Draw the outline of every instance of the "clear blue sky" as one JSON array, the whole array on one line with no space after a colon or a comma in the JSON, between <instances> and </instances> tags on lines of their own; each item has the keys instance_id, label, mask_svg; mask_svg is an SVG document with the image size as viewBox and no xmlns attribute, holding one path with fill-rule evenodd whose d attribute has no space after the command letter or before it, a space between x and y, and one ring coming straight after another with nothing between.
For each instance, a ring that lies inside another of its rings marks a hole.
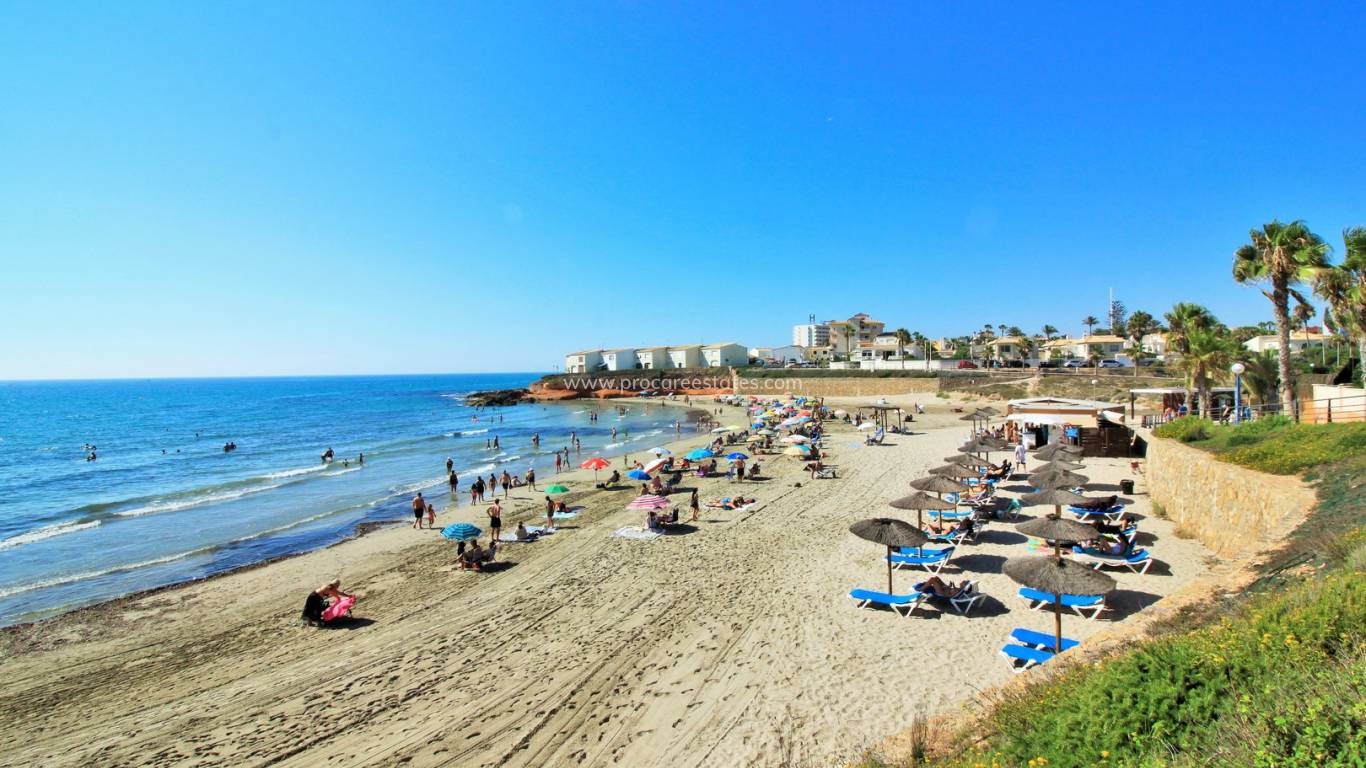
<instances>
[{"instance_id":1,"label":"clear blue sky","mask_svg":"<svg viewBox=\"0 0 1366 768\"><path fill-rule=\"evenodd\" d=\"M1252 227L1274 217L1303 219L1339 247L1342 227L1366 222L1366 70L1361 55L1362 3L1310 9L1258 3L852 4L645 3L9 3L0 8L0 378L546 370L580 346L731 340L755 346L788 342L792 323L862 312L931 335L962 333L988 322L1078 332L1085 314L1103 316L1108 287L1131 308L1159 313L1177 300L1204 302L1229 324L1269 318L1265 298L1230 281L1230 256Z\"/></svg>"}]
</instances>

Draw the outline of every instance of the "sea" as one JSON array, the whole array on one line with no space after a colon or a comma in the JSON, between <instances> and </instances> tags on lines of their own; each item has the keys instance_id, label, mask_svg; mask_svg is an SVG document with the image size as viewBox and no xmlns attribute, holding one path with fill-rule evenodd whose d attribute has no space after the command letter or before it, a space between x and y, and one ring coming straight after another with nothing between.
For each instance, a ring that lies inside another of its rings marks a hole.
<instances>
[{"instance_id":1,"label":"sea","mask_svg":"<svg viewBox=\"0 0 1366 768\"><path fill-rule=\"evenodd\" d=\"M0 626L31 621L139 591L186 581L325 546L356 535L365 524L410 519L410 499L421 490L441 509L469 499L453 500L447 491L445 462L452 459L464 493L476 474L521 474L533 466L542 482L553 473L554 455L576 433L583 446L573 461L645 450L675 438L675 422L688 416L679 408L641 402L574 401L477 408L464 402L470 392L526 386L540 376L534 373L393 376L0 382ZM320 458L329 447L335 456L329 463Z\"/></svg>"}]
</instances>

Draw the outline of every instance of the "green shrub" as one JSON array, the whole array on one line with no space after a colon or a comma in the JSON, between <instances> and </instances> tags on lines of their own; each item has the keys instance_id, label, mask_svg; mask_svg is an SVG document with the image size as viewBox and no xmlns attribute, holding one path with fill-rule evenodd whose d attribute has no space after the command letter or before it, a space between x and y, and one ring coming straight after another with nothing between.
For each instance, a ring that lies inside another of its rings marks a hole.
<instances>
[{"instance_id":1,"label":"green shrub","mask_svg":"<svg viewBox=\"0 0 1366 768\"><path fill-rule=\"evenodd\" d=\"M1206 440L1210 438L1210 430L1213 424L1209 420L1194 416L1184 416L1162 425L1154 430L1154 434L1159 437L1174 439L1187 443Z\"/></svg>"}]
</instances>

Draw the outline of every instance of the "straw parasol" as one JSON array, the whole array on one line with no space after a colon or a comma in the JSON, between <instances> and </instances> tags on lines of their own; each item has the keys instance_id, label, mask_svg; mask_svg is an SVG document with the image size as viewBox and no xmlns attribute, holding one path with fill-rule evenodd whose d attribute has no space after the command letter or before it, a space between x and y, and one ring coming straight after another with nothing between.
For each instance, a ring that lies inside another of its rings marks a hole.
<instances>
[{"instance_id":1,"label":"straw parasol","mask_svg":"<svg viewBox=\"0 0 1366 768\"><path fill-rule=\"evenodd\" d=\"M849 527L850 532L864 539L887 547L887 564L888 594L893 594L892 571L891 557L894 548L903 547L922 547L928 540L922 531L899 519L885 518L874 518L858 521Z\"/></svg>"},{"instance_id":2,"label":"straw parasol","mask_svg":"<svg viewBox=\"0 0 1366 768\"><path fill-rule=\"evenodd\" d=\"M1005 574L1023 586L1053 595L1053 610L1055 617L1055 641L1054 652L1060 651L1062 645L1061 606L1062 594L1093 595L1103 595L1113 590L1116 584L1113 578L1092 568L1073 561L1050 557L1035 556L1009 559L1004 566Z\"/></svg>"},{"instance_id":3,"label":"straw parasol","mask_svg":"<svg viewBox=\"0 0 1366 768\"><path fill-rule=\"evenodd\" d=\"M1064 487L1069 488L1083 486L1089 482L1089 477L1068 471L1060 470L1059 471L1037 472L1030 474L1029 479L1032 485L1037 488L1055 488Z\"/></svg>"},{"instance_id":4,"label":"straw parasol","mask_svg":"<svg viewBox=\"0 0 1366 768\"><path fill-rule=\"evenodd\" d=\"M889 503L891 507L901 510L917 510L917 528L923 528L923 511L930 510L948 511L956 509L956 504L928 494L923 492L919 492L897 499Z\"/></svg>"},{"instance_id":5,"label":"straw parasol","mask_svg":"<svg viewBox=\"0 0 1366 768\"><path fill-rule=\"evenodd\" d=\"M1056 458L1061 454L1065 454L1068 456L1080 456L1083 452L1081 446L1076 446L1060 444L1050 444L1036 450L1035 454L1036 458L1047 461Z\"/></svg>"},{"instance_id":6,"label":"straw parasol","mask_svg":"<svg viewBox=\"0 0 1366 768\"><path fill-rule=\"evenodd\" d=\"M911 487L918 490L939 494L946 493L961 493L968 490L968 486L948 477L939 475L933 475L918 479L910 483Z\"/></svg>"},{"instance_id":7,"label":"straw parasol","mask_svg":"<svg viewBox=\"0 0 1366 768\"><path fill-rule=\"evenodd\" d=\"M943 459L948 464L954 464L967 467L984 467L989 466L989 463L982 459L963 453L952 455Z\"/></svg>"},{"instance_id":8,"label":"straw parasol","mask_svg":"<svg viewBox=\"0 0 1366 768\"><path fill-rule=\"evenodd\" d=\"M1062 488L1048 488L1037 493L1027 494L1021 497L1023 502L1030 504L1055 505L1055 518L1061 517L1061 506L1075 504L1085 501L1085 497Z\"/></svg>"},{"instance_id":9,"label":"straw parasol","mask_svg":"<svg viewBox=\"0 0 1366 768\"><path fill-rule=\"evenodd\" d=\"M990 406L985 406L978 409L977 408L978 412L987 416L995 416L999 414L998 410Z\"/></svg>"},{"instance_id":10,"label":"straw parasol","mask_svg":"<svg viewBox=\"0 0 1366 768\"><path fill-rule=\"evenodd\" d=\"M1038 474L1055 471L1064 471L1075 472L1085 468L1082 464L1065 460L1060 457L1049 462L1040 465L1034 468L1033 472Z\"/></svg>"},{"instance_id":11,"label":"straw parasol","mask_svg":"<svg viewBox=\"0 0 1366 768\"><path fill-rule=\"evenodd\" d=\"M960 479L976 478L980 476L977 470L964 466L952 464L949 464L928 470L929 474L945 477Z\"/></svg>"},{"instance_id":12,"label":"straw parasol","mask_svg":"<svg viewBox=\"0 0 1366 768\"><path fill-rule=\"evenodd\" d=\"M1095 528L1085 523L1053 517L1044 517L1026 521L1016 526L1017 530L1025 535L1053 542L1055 558L1061 559L1060 541L1084 541L1095 537Z\"/></svg>"}]
</instances>

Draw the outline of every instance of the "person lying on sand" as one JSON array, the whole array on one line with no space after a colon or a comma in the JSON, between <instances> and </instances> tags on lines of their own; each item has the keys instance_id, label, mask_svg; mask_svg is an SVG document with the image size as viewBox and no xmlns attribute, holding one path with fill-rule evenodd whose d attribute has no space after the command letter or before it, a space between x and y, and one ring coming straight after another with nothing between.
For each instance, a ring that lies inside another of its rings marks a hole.
<instances>
[{"instance_id":1,"label":"person lying on sand","mask_svg":"<svg viewBox=\"0 0 1366 768\"><path fill-rule=\"evenodd\" d=\"M343 598L354 598L355 596L341 591L340 587L341 581L337 579L319 587L309 594L302 612L302 618L311 624L318 625L323 624L322 613L331 605Z\"/></svg>"},{"instance_id":2,"label":"person lying on sand","mask_svg":"<svg viewBox=\"0 0 1366 768\"><path fill-rule=\"evenodd\" d=\"M707 503L708 508L717 508L725 510L732 510L755 503L757 499L751 498L746 498L741 496L727 498L715 499Z\"/></svg>"},{"instance_id":3,"label":"person lying on sand","mask_svg":"<svg viewBox=\"0 0 1366 768\"><path fill-rule=\"evenodd\" d=\"M919 585L918 591L922 593L944 598L956 597L963 589L962 585L952 582L945 582L937 576L933 576Z\"/></svg>"}]
</instances>

